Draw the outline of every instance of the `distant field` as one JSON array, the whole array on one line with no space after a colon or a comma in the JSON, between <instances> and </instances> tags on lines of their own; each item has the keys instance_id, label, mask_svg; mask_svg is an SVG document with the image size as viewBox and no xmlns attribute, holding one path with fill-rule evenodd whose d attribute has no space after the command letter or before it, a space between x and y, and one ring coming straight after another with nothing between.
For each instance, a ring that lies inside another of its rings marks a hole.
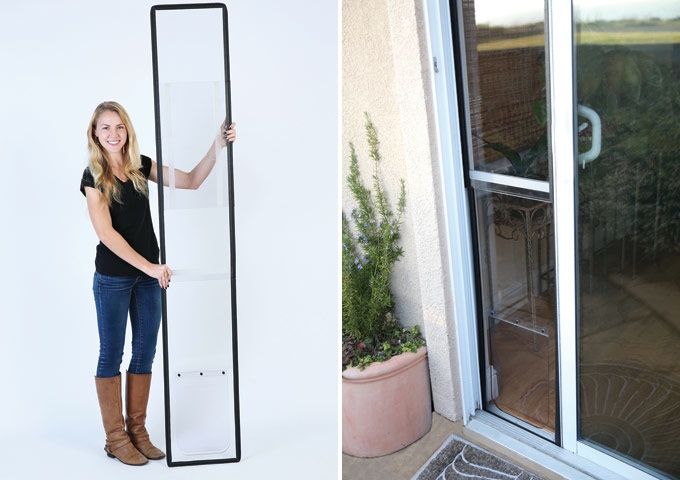
<instances>
[{"instance_id":1,"label":"distant field","mask_svg":"<svg viewBox=\"0 0 680 480\"><path fill-rule=\"evenodd\" d=\"M588 31L577 35L577 42L583 44L602 44L606 45L615 44L634 44L638 45L645 44L667 44L680 43L680 31L665 31L647 32L637 31L615 32L598 32Z\"/></svg>"},{"instance_id":2,"label":"distant field","mask_svg":"<svg viewBox=\"0 0 680 480\"><path fill-rule=\"evenodd\" d=\"M621 45L632 44L636 45L651 44L667 44L680 43L680 31L646 31L596 32L590 31L577 34L577 43L582 44L615 45ZM478 44L478 51L491 51L545 46L544 45L544 35L531 35L529 36L491 41Z\"/></svg>"},{"instance_id":3,"label":"distant field","mask_svg":"<svg viewBox=\"0 0 680 480\"><path fill-rule=\"evenodd\" d=\"M495 40L478 44L478 51L488 51L512 49L544 46L544 35L540 35L535 35L499 40Z\"/></svg>"}]
</instances>

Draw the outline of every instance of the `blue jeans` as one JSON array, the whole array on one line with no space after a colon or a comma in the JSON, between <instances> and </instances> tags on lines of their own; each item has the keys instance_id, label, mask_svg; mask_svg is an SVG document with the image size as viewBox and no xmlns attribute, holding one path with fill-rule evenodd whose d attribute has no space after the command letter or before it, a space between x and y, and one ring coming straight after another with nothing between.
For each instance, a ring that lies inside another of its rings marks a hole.
<instances>
[{"instance_id":1,"label":"blue jeans","mask_svg":"<svg viewBox=\"0 0 680 480\"><path fill-rule=\"evenodd\" d=\"M95 272L93 282L93 290L96 308L100 345L96 377L112 377L119 374L122 360L126 331L128 311L132 329L132 356L128 370L131 373L143 374L150 373L156 349L157 337L161 319L161 291L157 279L145 276L107 276Z\"/></svg>"}]
</instances>

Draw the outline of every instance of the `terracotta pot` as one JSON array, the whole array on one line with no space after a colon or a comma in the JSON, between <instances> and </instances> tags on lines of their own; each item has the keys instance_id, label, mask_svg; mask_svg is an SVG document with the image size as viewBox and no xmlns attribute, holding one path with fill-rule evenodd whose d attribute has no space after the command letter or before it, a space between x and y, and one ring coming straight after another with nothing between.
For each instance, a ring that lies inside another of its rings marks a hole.
<instances>
[{"instance_id":1,"label":"terracotta pot","mask_svg":"<svg viewBox=\"0 0 680 480\"><path fill-rule=\"evenodd\" d=\"M362 371L357 368L349 368L342 373L342 444L343 453L359 457L374 457L389 454L406 447L420 438L430 430L432 418L431 397L426 347L422 346L414 353L409 352L401 354L386 361L373 363Z\"/></svg>"}]
</instances>

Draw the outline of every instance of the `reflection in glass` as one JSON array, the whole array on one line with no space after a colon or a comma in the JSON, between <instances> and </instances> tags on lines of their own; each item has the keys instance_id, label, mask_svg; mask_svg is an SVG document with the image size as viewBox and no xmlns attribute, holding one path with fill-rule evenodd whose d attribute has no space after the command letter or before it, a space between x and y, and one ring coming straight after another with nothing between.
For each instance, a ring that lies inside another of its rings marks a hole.
<instances>
[{"instance_id":1,"label":"reflection in glass","mask_svg":"<svg viewBox=\"0 0 680 480\"><path fill-rule=\"evenodd\" d=\"M580 437L598 447L680 479L680 284L680 3L663 1L631 1L621 5L574 1L578 103L596 111L602 122L601 152L597 158L578 166L579 327L580 401ZM580 152L589 149L593 127L579 117L578 140Z\"/></svg>"},{"instance_id":2,"label":"reflection in glass","mask_svg":"<svg viewBox=\"0 0 680 480\"><path fill-rule=\"evenodd\" d=\"M487 357L486 408L497 413L505 413L521 420L548 438L554 438L555 420L555 347L554 264L552 206L548 201L523 198L511 195L478 190L476 201L486 345Z\"/></svg>"},{"instance_id":3,"label":"reflection in glass","mask_svg":"<svg viewBox=\"0 0 680 480\"><path fill-rule=\"evenodd\" d=\"M465 38L465 51L468 85L471 143L474 169L542 180L548 180L548 165L546 111L544 29L544 2L540 0L528 0L520 4L490 0L463 1L463 27Z\"/></svg>"}]
</instances>

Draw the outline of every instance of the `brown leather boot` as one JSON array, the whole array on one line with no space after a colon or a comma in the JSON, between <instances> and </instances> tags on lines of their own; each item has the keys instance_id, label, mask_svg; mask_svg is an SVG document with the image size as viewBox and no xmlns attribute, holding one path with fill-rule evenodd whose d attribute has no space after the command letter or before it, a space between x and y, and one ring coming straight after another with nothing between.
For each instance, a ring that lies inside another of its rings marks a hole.
<instances>
[{"instance_id":1,"label":"brown leather boot","mask_svg":"<svg viewBox=\"0 0 680 480\"><path fill-rule=\"evenodd\" d=\"M132 443L126 431L122 414L121 375L113 377L95 377L96 387L106 438L104 450L110 458L117 458L122 462L129 465L143 465L149 462L147 458L138 451Z\"/></svg>"},{"instance_id":2,"label":"brown leather boot","mask_svg":"<svg viewBox=\"0 0 680 480\"><path fill-rule=\"evenodd\" d=\"M151 379L151 373L147 374L136 374L127 372L126 387L126 422L128 434L133 444L143 455L149 459L156 460L164 458L165 454L151 443L149 439L149 435L145 427L146 412L147 408Z\"/></svg>"}]
</instances>

